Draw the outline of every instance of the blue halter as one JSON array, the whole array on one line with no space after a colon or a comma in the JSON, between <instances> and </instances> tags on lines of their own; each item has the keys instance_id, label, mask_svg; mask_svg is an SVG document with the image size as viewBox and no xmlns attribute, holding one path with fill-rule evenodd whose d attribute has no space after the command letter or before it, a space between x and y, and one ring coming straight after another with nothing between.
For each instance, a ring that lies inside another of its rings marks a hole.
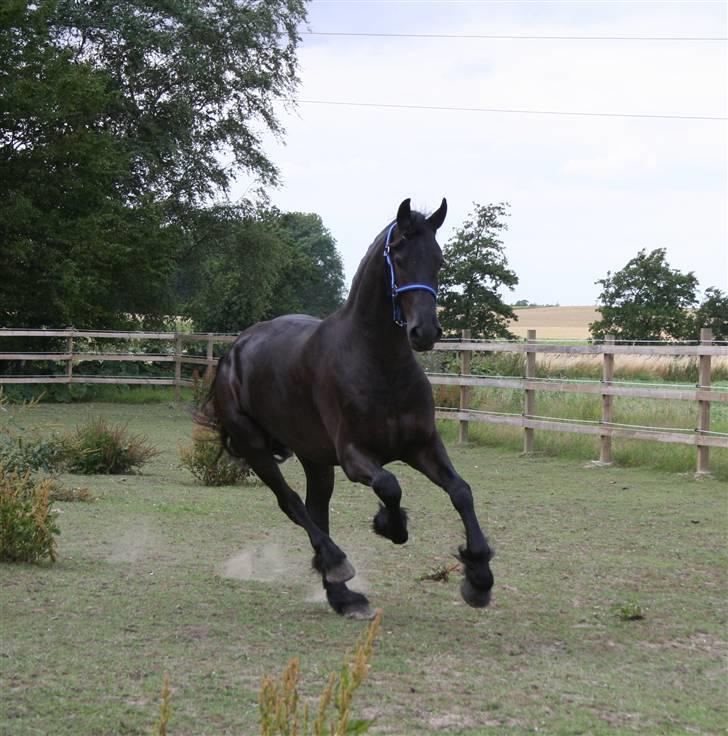
<instances>
[{"instance_id":1,"label":"blue halter","mask_svg":"<svg viewBox=\"0 0 728 736\"><path fill-rule=\"evenodd\" d=\"M390 254L391 236L396 225L396 221L390 225L387 233L384 250L384 257L388 267L393 311L393 319L396 324L401 327L405 327L407 323L405 319L397 297L402 293L417 290L423 290L429 292L437 301L437 291L430 286L425 284L416 283L398 287L396 283L395 273Z\"/></svg>"}]
</instances>

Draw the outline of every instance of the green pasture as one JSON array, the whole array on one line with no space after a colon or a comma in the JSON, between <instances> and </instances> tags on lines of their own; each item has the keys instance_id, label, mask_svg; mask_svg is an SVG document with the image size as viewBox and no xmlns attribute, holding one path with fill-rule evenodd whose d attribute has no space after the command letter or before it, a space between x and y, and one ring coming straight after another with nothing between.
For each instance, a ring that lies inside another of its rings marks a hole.
<instances>
[{"instance_id":1,"label":"green pasture","mask_svg":"<svg viewBox=\"0 0 728 736\"><path fill-rule=\"evenodd\" d=\"M332 504L332 532L359 572L351 586L366 592L384 617L370 676L355 698L355 717L375 719L372 734L720 734L728 722L726 661L728 486L723 480L639 467L594 468L579 457L522 456L510 449L481 443L449 448L456 466L473 487L480 518L496 550L494 600L487 610L471 610L460 600L458 574L445 583L420 579L435 568L451 564L463 530L444 493L408 468L394 464L410 515L410 542L399 548L371 533L370 522L377 505L372 491L340 478ZM365 625L336 617L322 599L306 537L281 514L270 491L260 485L211 489L197 486L179 465L178 446L188 440L192 423L186 410L166 401L147 404L40 404L22 422L45 433L70 428L90 416L102 416L146 435L162 452L136 476L63 476L67 484L87 486L98 499L92 503L59 503L59 561L54 565L0 565L0 735L150 734L165 672L172 688L169 735L257 734L259 685L263 675L279 673L291 657L300 657L304 697L315 699ZM283 467L295 488L302 490L303 474L294 461Z\"/></svg>"}]
</instances>

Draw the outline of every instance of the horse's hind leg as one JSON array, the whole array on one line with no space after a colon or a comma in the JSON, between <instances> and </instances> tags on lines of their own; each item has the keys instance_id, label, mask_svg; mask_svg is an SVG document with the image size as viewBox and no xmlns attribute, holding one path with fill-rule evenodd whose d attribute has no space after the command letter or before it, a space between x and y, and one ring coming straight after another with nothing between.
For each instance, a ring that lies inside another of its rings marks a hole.
<instances>
[{"instance_id":1,"label":"horse's hind leg","mask_svg":"<svg viewBox=\"0 0 728 736\"><path fill-rule=\"evenodd\" d=\"M334 470L332 466L315 464L302 460L307 482L305 505L311 518L319 529L329 535L329 503L334 489ZM349 618L370 619L374 617L374 612L371 608L367 599L363 594L350 590L344 582L334 583L328 581L323 573L320 556L316 553L313 559L313 567L322 574L323 584L329 604L336 612Z\"/></svg>"},{"instance_id":2,"label":"horse's hind leg","mask_svg":"<svg viewBox=\"0 0 728 736\"><path fill-rule=\"evenodd\" d=\"M287 484L272 453L266 450L248 450L243 454L252 469L259 477L275 494L280 508L293 522L304 528L308 535L325 580L330 583L341 584L355 576L355 571L345 554L330 538L327 531L319 527L298 494Z\"/></svg>"}]
</instances>

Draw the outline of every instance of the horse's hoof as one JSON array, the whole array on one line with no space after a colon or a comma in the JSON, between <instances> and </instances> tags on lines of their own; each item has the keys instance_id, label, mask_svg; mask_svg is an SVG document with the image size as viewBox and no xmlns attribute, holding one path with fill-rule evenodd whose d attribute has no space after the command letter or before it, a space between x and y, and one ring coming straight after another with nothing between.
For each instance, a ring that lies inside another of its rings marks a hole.
<instances>
[{"instance_id":1,"label":"horse's hoof","mask_svg":"<svg viewBox=\"0 0 728 736\"><path fill-rule=\"evenodd\" d=\"M476 608L482 608L487 606L491 599L491 591L477 588L471 584L466 576L461 583L461 594L464 601L470 606Z\"/></svg>"},{"instance_id":2,"label":"horse's hoof","mask_svg":"<svg viewBox=\"0 0 728 736\"><path fill-rule=\"evenodd\" d=\"M375 617L376 613L366 602L362 603L358 603L345 607L342 613L346 618L356 620L371 620Z\"/></svg>"},{"instance_id":3,"label":"horse's hoof","mask_svg":"<svg viewBox=\"0 0 728 736\"><path fill-rule=\"evenodd\" d=\"M356 573L355 568L345 557L340 563L325 572L325 576L328 583L343 583L353 578Z\"/></svg>"},{"instance_id":4,"label":"horse's hoof","mask_svg":"<svg viewBox=\"0 0 728 736\"><path fill-rule=\"evenodd\" d=\"M380 507L373 519L372 525L373 529L377 534L390 540L395 544L401 545L408 541L407 520L407 514L405 510L400 508L398 511L398 516L392 515L384 505L380 505Z\"/></svg>"}]
</instances>

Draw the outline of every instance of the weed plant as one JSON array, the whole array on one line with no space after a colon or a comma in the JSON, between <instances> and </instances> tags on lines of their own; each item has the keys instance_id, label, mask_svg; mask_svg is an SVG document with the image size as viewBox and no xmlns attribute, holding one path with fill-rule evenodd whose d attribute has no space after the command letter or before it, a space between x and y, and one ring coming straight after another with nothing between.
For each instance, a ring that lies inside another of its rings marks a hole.
<instances>
[{"instance_id":1,"label":"weed plant","mask_svg":"<svg viewBox=\"0 0 728 736\"><path fill-rule=\"evenodd\" d=\"M9 562L36 562L47 558L53 563L56 558L56 548L55 537L59 532L51 506L52 502L50 498L52 483L51 478L39 479L34 477L29 470L22 473L6 469L4 465L0 464L0 561Z\"/></svg>"},{"instance_id":2,"label":"weed plant","mask_svg":"<svg viewBox=\"0 0 728 736\"><path fill-rule=\"evenodd\" d=\"M61 437L61 454L63 465L69 472L83 474L123 474L131 472L160 453L142 435L128 433L126 426L111 426L104 418L96 418L78 427L73 431Z\"/></svg>"},{"instance_id":3,"label":"weed plant","mask_svg":"<svg viewBox=\"0 0 728 736\"><path fill-rule=\"evenodd\" d=\"M261 720L261 736L341 736L367 733L372 721L352 718L352 702L355 691L361 686L367 676L376 638L381 624L381 610L372 621L357 644L354 652L346 657L337 678L336 673L331 673L319 698L317 715L312 720L307 703L302 706L298 688L300 676L299 661L296 657L289 661L279 682L269 676L263 679L259 697Z\"/></svg>"},{"instance_id":4,"label":"weed plant","mask_svg":"<svg viewBox=\"0 0 728 736\"><path fill-rule=\"evenodd\" d=\"M44 470L51 471L57 463L59 447L55 439L45 439L26 429L25 424L22 420L23 413L34 407L38 401L25 402L20 405L11 405L2 387L0 387L0 461L7 471L15 471L22 474L28 471Z\"/></svg>"},{"instance_id":5,"label":"weed plant","mask_svg":"<svg viewBox=\"0 0 728 736\"><path fill-rule=\"evenodd\" d=\"M167 736L169 720L171 715L171 708L170 704L171 692L169 686L169 676L165 674L161 693L160 710L158 719L153 727L152 736Z\"/></svg>"},{"instance_id":6,"label":"weed plant","mask_svg":"<svg viewBox=\"0 0 728 736\"><path fill-rule=\"evenodd\" d=\"M217 432L204 427L198 426L193 429L191 444L179 448L181 466L187 469L200 484L207 486L225 486L249 482L254 478L253 473L249 466L241 459L233 460L227 453L223 452Z\"/></svg>"}]
</instances>

